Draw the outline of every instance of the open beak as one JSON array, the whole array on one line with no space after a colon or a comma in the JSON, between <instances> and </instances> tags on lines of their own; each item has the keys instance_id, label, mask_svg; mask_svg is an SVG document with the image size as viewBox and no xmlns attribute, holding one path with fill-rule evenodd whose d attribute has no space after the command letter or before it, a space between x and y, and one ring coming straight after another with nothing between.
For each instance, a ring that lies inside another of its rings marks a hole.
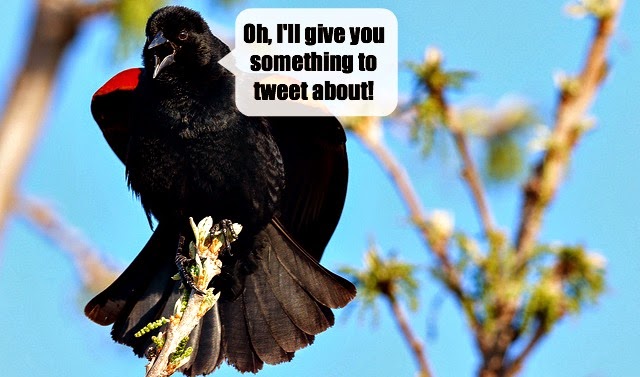
<instances>
[{"instance_id":1,"label":"open beak","mask_svg":"<svg viewBox=\"0 0 640 377\"><path fill-rule=\"evenodd\" d=\"M175 62L175 56L176 50L173 44L169 40L165 38L161 31L156 34L154 38L150 43L147 48L148 50L154 49L156 50L154 54L155 58L153 78L156 78L159 73L165 68Z\"/></svg>"}]
</instances>

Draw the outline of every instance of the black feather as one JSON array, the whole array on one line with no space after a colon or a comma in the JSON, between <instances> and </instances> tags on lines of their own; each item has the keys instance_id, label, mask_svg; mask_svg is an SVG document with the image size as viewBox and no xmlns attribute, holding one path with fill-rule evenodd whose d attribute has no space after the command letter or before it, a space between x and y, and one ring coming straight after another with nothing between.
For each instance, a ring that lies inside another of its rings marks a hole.
<instances>
[{"instance_id":1,"label":"black feather","mask_svg":"<svg viewBox=\"0 0 640 377\"><path fill-rule=\"evenodd\" d=\"M224 359L225 352L223 348L222 337L222 330L219 312L219 306L215 305L210 311L205 314L194 332L198 332L197 337L191 337L189 345L194 348L191 359L183 369L185 374L193 376L203 374L208 374L217 368Z\"/></svg>"},{"instance_id":2,"label":"black feather","mask_svg":"<svg viewBox=\"0 0 640 377\"><path fill-rule=\"evenodd\" d=\"M317 302L300 286L296 280L284 267L278 259L277 254L281 249L290 247L289 245L282 242L279 237L270 237L272 232L267 231L268 242L265 244L265 248L261 252L261 265L265 272L267 278L267 282L272 291L284 310L295 325L307 334L315 335L325 330L333 325L332 318L327 318Z\"/></svg>"},{"instance_id":3,"label":"black feather","mask_svg":"<svg viewBox=\"0 0 640 377\"><path fill-rule=\"evenodd\" d=\"M271 333L278 344L285 352L292 353L313 343L315 337L306 333L299 329L292 321L274 294L267 280L266 273L263 268L258 268L254 274L247 278L247 290L253 288L258 304Z\"/></svg>"},{"instance_id":4,"label":"black feather","mask_svg":"<svg viewBox=\"0 0 640 377\"><path fill-rule=\"evenodd\" d=\"M246 288L242 296L244 301L245 317L252 346L259 358L268 364L276 364L291 360L293 357L293 352L287 352L278 343L272 331L268 322L268 315L256 291L256 289L260 282L257 278L263 275L254 274L247 276L245 286ZM286 335L291 337L291 334Z\"/></svg>"},{"instance_id":5,"label":"black feather","mask_svg":"<svg viewBox=\"0 0 640 377\"><path fill-rule=\"evenodd\" d=\"M221 306L221 320L224 324L225 334L223 341L225 345L226 357L228 363L237 369L242 372L256 372L262 368L263 362L257 355L252 346L247 327L246 318L244 314L244 300L240 298L232 302L228 302Z\"/></svg>"}]
</instances>

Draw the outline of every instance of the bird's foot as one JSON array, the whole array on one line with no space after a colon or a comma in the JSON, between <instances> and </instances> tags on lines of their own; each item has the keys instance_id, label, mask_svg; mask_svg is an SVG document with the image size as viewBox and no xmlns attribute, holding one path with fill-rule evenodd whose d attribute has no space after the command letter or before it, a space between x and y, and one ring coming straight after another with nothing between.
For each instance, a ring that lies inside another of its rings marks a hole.
<instances>
[{"instance_id":1,"label":"bird's foot","mask_svg":"<svg viewBox=\"0 0 640 377\"><path fill-rule=\"evenodd\" d=\"M212 236L222 235L223 245L221 250L221 254L227 253L231 256L233 255L231 251L231 243L238 238L238 237L231 221L227 219L223 219L212 227L210 232Z\"/></svg>"},{"instance_id":2,"label":"bird's foot","mask_svg":"<svg viewBox=\"0 0 640 377\"><path fill-rule=\"evenodd\" d=\"M204 295L206 293L198 288L189 269L196 264L194 260L185 256L182 251L184 246L185 241L185 237L182 235L180 235L178 246L176 251L175 262L176 265L183 284L196 292L196 293Z\"/></svg>"}]
</instances>

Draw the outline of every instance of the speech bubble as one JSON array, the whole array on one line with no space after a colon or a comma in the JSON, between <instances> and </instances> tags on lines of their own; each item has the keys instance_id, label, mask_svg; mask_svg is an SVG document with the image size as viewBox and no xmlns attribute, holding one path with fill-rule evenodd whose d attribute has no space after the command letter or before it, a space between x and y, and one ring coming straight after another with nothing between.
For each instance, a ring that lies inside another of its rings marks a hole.
<instances>
[{"instance_id":1,"label":"speech bubble","mask_svg":"<svg viewBox=\"0 0 640 377\"><path fill-rule=\"evenodd\" d=\"M396 16L388 9L374 8L351 9L347 8L332 9L326 8L251 8L243 11L236 17L235 34L236 48L218 62L236 76L236 105L243 114L250 116L313 116L324 115L347 116L384 116L389 114L397 107L398 93L398 29Z\"/></svg>"}]
</instances>

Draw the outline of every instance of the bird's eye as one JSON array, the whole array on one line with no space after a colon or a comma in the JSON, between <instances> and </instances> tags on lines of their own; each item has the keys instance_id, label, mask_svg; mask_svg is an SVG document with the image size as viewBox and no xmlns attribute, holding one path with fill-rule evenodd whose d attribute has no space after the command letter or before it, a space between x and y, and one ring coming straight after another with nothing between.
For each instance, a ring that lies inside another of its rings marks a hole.
<instances>
[{"instance_id":1,"label":"bird's eye","mask_svg":"<svg viewBox=\"0 0 640 377\"><path fill-rule=\"evenodd\" d=\"M188 33L185 31L183 31L178 34L178 39L182 41L183 41L187 40L188 36Z\"/></svg>"}]
</instances>

